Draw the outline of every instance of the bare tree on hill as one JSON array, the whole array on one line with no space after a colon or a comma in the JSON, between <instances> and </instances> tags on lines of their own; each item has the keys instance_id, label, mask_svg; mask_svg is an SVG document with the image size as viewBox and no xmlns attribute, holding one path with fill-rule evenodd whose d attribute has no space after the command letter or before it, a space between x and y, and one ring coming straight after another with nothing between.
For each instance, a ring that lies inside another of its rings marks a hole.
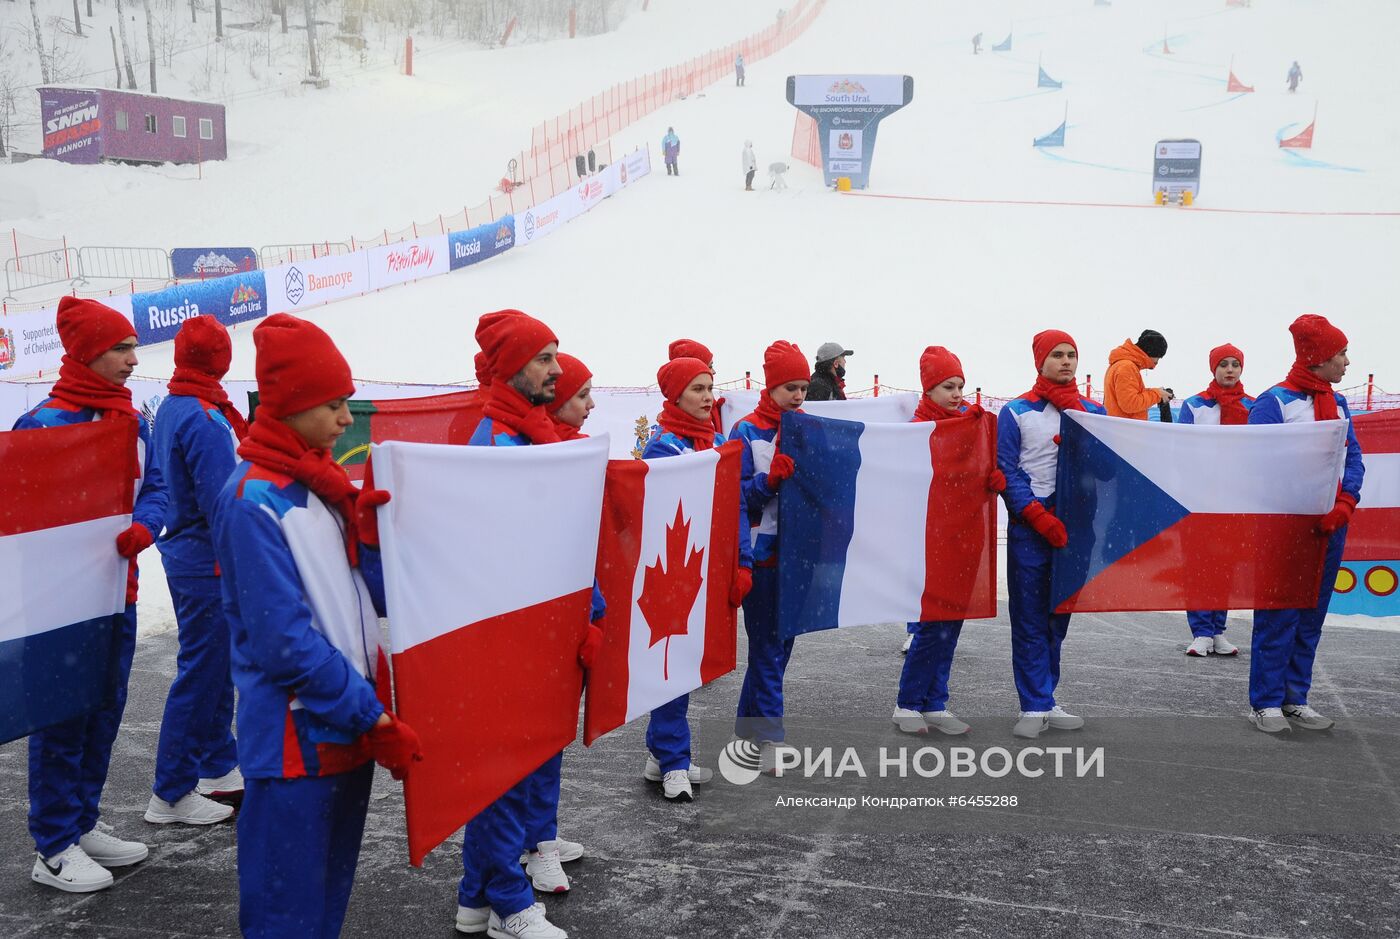
<instances>
[{"instance_id":1,"label":"bare tree on hill","mask_svg":"<svg viewBox=\"0 0 1400 939\"><path fill-rule=\"evenodd\" d=\"M117 20L123 59L128 85L131 90L137 90L137 85L132 64L126 26L126 15L123 0L116 0Z\"/></svg>"},{"instance_id":2,"label":"bare tree on hill","mask_svg":"<svg viewBox=\"0 0 1400 939\"><path fill-rule=\"evenodd\" d=\"M44 51L41 23L37 8L37 0L29 0L33 26L33 40L40 64L42 80L46 85L52 81L49 62Z\"/></svg>"}]
</instances>

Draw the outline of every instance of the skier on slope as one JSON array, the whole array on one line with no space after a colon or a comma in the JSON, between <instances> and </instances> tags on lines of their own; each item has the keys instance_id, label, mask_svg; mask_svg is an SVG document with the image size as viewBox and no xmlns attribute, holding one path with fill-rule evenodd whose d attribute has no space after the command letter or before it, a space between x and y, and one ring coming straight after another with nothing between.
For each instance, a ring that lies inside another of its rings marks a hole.
<instances>
[{"instance_id":1,"label":"skier on slope","mask_svg":"<svg viewBox=\"0 0 1400 939\"><path fill-rule=\"evenodd\" d=\"M678 157L680 146L680 142L672 127L668 127L667 133L662 139L663 156L668 176L678 176Z\"/></svg>"},{"instance_id":2,"label":"skier on slope","mask_svg":"<svg viewBox=\"0 0 1400 939\"><path fill-rule=\"evenodd\" d=\"M745 83L745 62L742 53L736 54L734 65L736 78L736 87L742 87Z\"/></svg>"},{"instance_id":3,"label":"skier on slope","mask_svg":"<svg viewBox=\"0 0 1400 939\"><path fill-rule=\"evenodd\" d=\"M979 32L972 37L972 50L974 55L980 54L981 43L983 34Z\"/></svg>"},{"instance_id":4,"label":"skier on slope","mask_svg":"<svg viewBox=\"0 0 1400 939\"><path fill-rule=\"evenodd\" d=\"M1295 93L1303 75L1299 64L1295 59L1287 73L1288 89L1290 93Z\"/></svg>"}]
</instances>

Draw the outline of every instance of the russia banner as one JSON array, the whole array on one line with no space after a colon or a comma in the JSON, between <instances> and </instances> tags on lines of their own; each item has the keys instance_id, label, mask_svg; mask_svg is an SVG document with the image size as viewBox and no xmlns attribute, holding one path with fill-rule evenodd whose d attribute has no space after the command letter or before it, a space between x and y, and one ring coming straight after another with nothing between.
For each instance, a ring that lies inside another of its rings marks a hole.
<instances>
[{"instance_id":1,"label":"russia banner","mask_svg":"<svg viewBox=\"0 0 1400 939\"><path fill-rule=\"evenodd\" d=\"M1154 423L1071 411L1064 414L1057 475L1056 512L1069 534L1069 546L1054 553L1052 596L1057 612L1308 608L1317 602L1327 540L1315 531L1320 517L1332 508L1344 462L1347 421L1332 421L1256 426L1203 426Z\"/></svg>"},{"instance_id":2,"label":"russia banner","mask_svg":"<svg viewBox=\"0 0 1400 939\"><path fill-rule=\"evenodd\" d=\"M1369 413L1353 417L1352 424L1363 453L1365 474L1361 500L1347 529L1347 539L1330 612L1379 616L1400 615L1400 409Z\"/></svg>"},{"instance_id":3,"label":"russia banner","mask_svg":"<svg viewBox=\"0 0 1400 939\"><path fill-rule=\"evenodd\" d=\"M0 433L0 744L99 708L115 691L119 619L124 612L127 563L115 551L115 537L131 524L136 470L135 424L127 421L97 421L78 425Z\"/></svg>"},{"instance_id":4,"label":"russia banner","mask_svg":"<svg viewBox=\"0 0 1400 939\"><path fill-rule=\"evenodd\" d=\"M984 411L980 416L934 423L868 424L795 413L783 414L779 450L792 458L797 469L779 493L779 631L784 638L822 629L878 623L976 619L996 616L996 510L987 482L995 466L996 417Z\"/></svg>"},{"instance_id":5,"label":"russia banner","mask_svg":"<svg viewBox=\"0 0 1400 939\"><path fill-rule=\"evenodd\" d=\"M741 443L735 441L713 450L649 461L613 461L608 464L596 575L608 609L599 624L604 632L603 645L589 674L584 727L584 744L735 669L737 612L727 602L738 562Z\"/></svg>"},{"instance_id":6,"label":"russia banner","mask_svg":"<svg viewBox=\"0 0 1400 939\"><path fill-rule=\"evenodd\" d=\"M410 858L413 864L576 737L583 676L576 657L589 623L600 514L609 443L605 436L544 446L495 448L392 442L372 445L374 479L393 496L379 512L397 712L422 735L424 757L404 783Z\"/></svg>"}]
</instances>

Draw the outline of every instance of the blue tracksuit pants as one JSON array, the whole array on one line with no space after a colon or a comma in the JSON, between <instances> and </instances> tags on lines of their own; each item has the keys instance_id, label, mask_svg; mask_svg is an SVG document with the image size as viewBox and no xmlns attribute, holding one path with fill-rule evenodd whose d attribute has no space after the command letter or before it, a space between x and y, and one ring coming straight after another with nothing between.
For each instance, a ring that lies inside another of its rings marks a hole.
<instances>
[{"instance_id":1,"label":"blue tracksuit pants","mask_svg":"<svg viewBox=\"0 0 1400 939\"><path fill-rule=\"evenodd\" d=\"M108 706L39 731L29 736L29 829L39 853L47 858L60 853L94 828L99 818L99 804L107 776L112 750L123 715L136 638L136 607L131 603L120 617L115 645L117 680L114 699Z\"/></svg>"},{"instance_id":2,"label":"blue tracksuit pants","mask_svg":"<svg viewBox=\"0 0 1400 939\"><path fill-rule=\"evenodd\" d=\"M777 587L778 580L776 567L754 567L753 574L753 587L743 603L745 629L748 637L748 661L739 699L735 729L737 736L760 743L767 741L779 742L784 739L783 716L783 679L793 646L793 640L780 639L778 628Z\"/></svg>"},{"instance_id":3,"label":"blue tracksuit pants","mask_svg":"<svg viewBox=\"0 0 1400 939\"><path fill-rule=\"evenodd\" d=\"M1193 638L1212 638L1225 632L1228 611L1219 610L1217 611L1188 611L1186 615Z\"/></svg>"},{"instance_id":4,"label":"blue tracksuit pants","mask_svg":"<svg viewBox=\"0 0 1400 939\"><path fill-rule=\"evenodd\" d=\"M688 720L688 695L683 695L651 712L646 733L646 745L650 753L658 760L662 773L689 769L691 762L691 735Z\"/></svg>"},{"instance_id":5,"label":"blue tracksuit pants","mask_svg":"<svg viewBox=\"0 0 1400 939\"><path fill-rule=\"evenodd\" d=\"M194 789L199 779L222 776L238 765L236 744L230 728L234 704L234 693L230 670L230 635L223 611L219 577L167 577L177 619L179 646L176 677L169 690L157 747L153 793L172 804Z\"/></svg>"},{"instance_id":6,"label":"blue tracksuit pants","mask_svg":"<svg viewBox=\"0 0 1400 939\"><path fill-rule=\"evenodd\" d=\"M922 712L944 710L948 699L948 685L952 662L963 621L931 621L907 624L914 638L905 659L901 675L897 700L897 707Z\"/></svg>"},{"instance_id":7,"label":"blue tracksuit pants","mask_svg":"<svg viewBox=\"0 0 1400 939\"><path fill-rule=\"evenodd\" d=\"M458 903L471 908L490 907L502 920L534 904L533 889L519 862L519 856L526 839L522 821L533 777L526 777L466 824L464 829L462 855L464 873L459 885Z\"/></svg>"},{"instance_id":8,"label":"blue tracksuit pants","mask_svg":"<svg viewBox=\"0 0 1400 939\"><path fill-rule=\"evenodd\" d=\"M558 832L558 810L560 795L563 751L543 764L524 781L528 786L521 819L524 834L523 849L533 851L541 841L556 840Z\"/></svg>"},{"instance_id":9,"label":"blue tracksuit pants","mask_svg":"<svg viewBox=\"0 0 1400 939\"><path fill-rule=\"evenodd\" d=\"M375 764L369 762L349 772L320 777L248 779L237 823L238 842L239 920L244 939L334 939L340 935L353 884L366 817Z\"/></svg>"},{"instance_id":10,"label":"blue tracksuit pants","mask_svg":"<svg viewBox=\"0 0 1400 939\"><path fill-rule=\"evenodd\" d=\"M1255 709L1307 704L1316 653L1345 546L1346 532L1345 527L1331 536L1328 544L1318 603L1311 609L1273 610L1255 610L1251 645L1249 692L1251 707Z\"/></svg>"},{"instance_id":11,"label":"blue tracksuit pants","mask_svg":"<svg viewBox=\"0 0 1400 939\"><path fill-rule=\"evenodd\" d=\"M1007 564L1014 678L1022 711L1050 711L1055 705L1055 693L1060 673L1060 651L1070 623L1070 614L1053 614L1051 600L1051 573L1053 548L1029 526L1013 520L1008 529Z\"/></svg>"}]
</instances>

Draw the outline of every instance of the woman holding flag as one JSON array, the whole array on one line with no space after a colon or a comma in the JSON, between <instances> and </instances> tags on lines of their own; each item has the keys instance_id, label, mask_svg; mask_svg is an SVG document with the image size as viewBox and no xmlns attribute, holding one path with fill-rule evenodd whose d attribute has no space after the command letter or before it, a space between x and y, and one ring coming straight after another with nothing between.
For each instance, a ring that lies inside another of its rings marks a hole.
<instances>
[{"instance_id":1,"label":"woman holding flag","mask_svg":"<svg viewBox=\"0 0 1400 939\"><path fill-rule=\"evenodd\" d=\"M713 449L724 444L724 437L715 430L712 419L715 402L713 394L713 373L707 360L683 356L670 360L657 371L657 382L666 399L657 425L643 451L642 459L657 459ZM709 782L714 772L692 763L687 694L651 711L646 737L649 752L643 775L647 780L662 783L664 797L669 800L692 801L693 786ZM739 568L729 597L732 607L739 608L752 586L752 546L745 534L744 505L740 502Z\"/></svg>"},{"instance_id":2,"label":"woman holding flag","mask_svg":"<svg viewBox=\"0 0 1400 939\"><path fill-rule=\"evenodd\" d=\"M926 734L930 727L950 736L966 733L971 727L946 707L951 666L963 620L908 623L910 642L900 680L896 707L891 720L903 733ZM963 401L965 378L959 358L943 346L930 346L923 351L919 364L923 393L911 421L916 422L980 419L987 413L978 405ZM1001 469L994 468L987 481L988 492L1003 492L1006 487L1006 479Z\"/></svg>"},{"instance_id":3,"label":"woman holding flag","mask_svg":"<svg viewBox=\"0 0 1400 939\"><path fill-rule=\"evenodd\" d=\"M1047 728L1068 730L1083 727L1083 719L1065 712L1054 700L1060 672L1060 652L1071 615L1055 613L1051 590L1052 552L1069 544L1065 525L1054 514L1058 452L1063 412L1070 409L1104 415L1103 407L1079 394L1076 380L1078 348L1070 334L1054 329L1040 332L1033 338L1032 349L1038 374L1032 389L1006 404L998 419L998 463L1007 480L1004 497L1010 516L1007 551L1007 573L1013 649L1013 672L1020 703L1020 718L1012 730L1017 737L1036 738Z\"/></svg>"}]
</instances>

